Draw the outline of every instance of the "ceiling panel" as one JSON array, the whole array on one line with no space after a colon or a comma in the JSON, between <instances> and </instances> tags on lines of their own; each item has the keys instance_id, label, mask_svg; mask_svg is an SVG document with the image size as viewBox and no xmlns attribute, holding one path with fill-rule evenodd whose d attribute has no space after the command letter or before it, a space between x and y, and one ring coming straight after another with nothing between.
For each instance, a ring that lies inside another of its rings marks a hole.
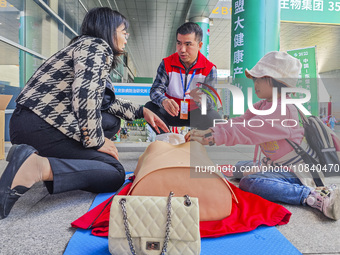
<instances>
[{"instance_id":1,"label":"ceiling panel","mask_svg":"<svg viewBox=\"0 0 340 255\"><path fill-rule=\"evenodd\" d=\"M180 8L184 8L188 9L188 1L176 0L169 1L167 0L150 0L146 1L126 0L124 2L128 12L124 13L121 5L123 1L115 1L117 9L125 15L130 22L130 37L126 49L128 52L130 57L132 57L137 71L137 76L152 77L156 76L156 71L162 59L168 55L172 54L175 48L174 34L178 26L185 21L186 13Z\"/></svg>"},{"instance_id":2,"label":"ceiling panel","mask_svg":"<svg viewBox=\"0 0 340 255\"><path fill-rule=\"evenodd\" d=\"M187 18L205 15L208 17L218 0L209 0L211 1L201 0L190 1L184 0L131 0L119 1L115 1L115 8L125 15L130 22L130 37L126 48L135 65L137 72L137 76L148 77L155 77L158 66L163 58L175 52L175 34L178 27L185 22ZM125 10L125 5L127 9Z\"/></svg>"},{"instance_id":3,"label":"ceiling panel","mask_svg":"<svg viewBox=\"0 0 340 255\"><path fill-rule=\"evenodd\" d=\"M208 17L219 0L105 0L101 0L102 6L110 6L114 9L118 10L127 17L130 23L129 31L130 35L126 49L137 70L137 76L146 77L155 77L158 66L163 58L175 52L175 34L178 27L190 18L198 16L204 16ZM281 33L280 44L283 51L317 45L317 50L318 68L319 72L325 72L333 70L340 70L340 49L339 45L340 39L340 26L330 25L304 24L290 23L281 23ZM229 19L213 19L210 28L210 60L214 63L221 69L230 69L230 44L231 38L230 29L231 25ZM17 32L19 24L11 13L1 14L0 21L13 27L13 33L6 33L6 37L14 41L18 41L18 34ZM82 0L88 9L100 6L99 0ZM77 22L81 23L82 15L76 15ZM68 0L64 2L69 6L72 6L72 0ZM3 31L0 25L0 34ZM80 10L84 11L79 5ZM22 2L18 0L14 2Z\"/></svg>"},{"instance_id":4,"label":"ceiling panel","mask_svg":"<svg viewBox=\"0 0 340 255\"><path fill-rule=\"evenodd\" d=\"M316 46L317 57L318 67L318 72L321 73L330 71L340 69L340 49L339 45L340 39L340 26L332 25L304 24L291 23L281 22L281 41L280 39L281 49L283 51L307 47Z\"/></svg>"},{"instance_id":5,"label":"ceiling panel","mask_svg":"<svg viewBox=\"0 0 340 255\"><path fill-rule=\"evenodd\" d=\"M130 22L130 32L131 36L128 42L127 50L134 61L139 76L154 77L161 59L175 52L175 33L178 27L190 18L200 16L208 17L219 0L197 0L193 1L179 0L130 0L120 1L116 0L117 7L127 18ZM285 23L281 23L281 50L286 50L312 46L317 44L317 51L319 72L324 72L336 69L340 69L340 47L336 46L340 39L340 26ZM221 69L230 69L230 46L231 36L230 29L231 25L229 19L213 19L210 28L210 60L214 63Z\"/></svg>"}]
</instances>

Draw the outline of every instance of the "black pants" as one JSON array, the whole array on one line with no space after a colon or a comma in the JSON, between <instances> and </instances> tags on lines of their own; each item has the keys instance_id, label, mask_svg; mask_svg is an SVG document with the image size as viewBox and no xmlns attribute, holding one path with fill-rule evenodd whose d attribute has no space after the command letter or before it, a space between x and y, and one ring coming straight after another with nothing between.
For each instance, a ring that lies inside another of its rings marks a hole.
<instances>
[{"instance_id":1,"label":"black pants","mask_svg":"<svg viewBox=\"0 0 340 255\"><path fill-rule=\"evenodd\" d=\"M162 119L167 126L182 126L193 127L202 130L207 129L214 126L214 119L222 119L218 112L213 109L208 110L206 115L201 115L201 109L197 109L190 111L187 120L180 119L180 115L173 117L164 109L155 104L151 100L144 106L149 109ZM159 129L161 133L165 133L163 130Z\"/></svg>"},{"instance_id":2,"label":"black pants","mask_svg":"<svg viewBox=\"0 0 340 255\"><path fill-rule=\"evenodd\" d=\"M73 190L83 190L97 193L106 192L114 192L124 183L125 177L125 170L118 160L109 155L90 148L84 148L81 143L73 139L69 138L28 109L17 105L10 121L10 137L12 144L27 144L32 146L38 151L41 156L48 158L53 172L53 181L45 182L46 187L50 193L58 193ZM114 136L113 131L118 130L116 126L109 126L120 121L120 119L107 113L103 115L103 123L106 128L104 131L105 135Z\"/></svg>"}]
</instances>

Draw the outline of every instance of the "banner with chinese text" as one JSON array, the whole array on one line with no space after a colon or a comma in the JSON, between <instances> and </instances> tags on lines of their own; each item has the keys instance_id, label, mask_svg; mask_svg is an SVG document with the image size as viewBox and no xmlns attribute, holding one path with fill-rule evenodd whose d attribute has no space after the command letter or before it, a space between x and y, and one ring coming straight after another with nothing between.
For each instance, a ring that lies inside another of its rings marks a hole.
<instances>
[{"instance_id":1,"label":"banner with chinese text","mask_svg":"<svg viewBox=\"0 0 340 255\"><path fill-rule=\"evenodd\" d=\"M298 88L302 88L307 89L311 92L311 97L310 101L304 104L305 108L314 115L318 117L318 85L317 72L316 51L316 47L309 47L305 48L287 51L287 53L296 58L299 59L302 65L301 71L301 75L298 81L297 86ZM304 95L298 95L295 97L304 97Z\"/></svg>"},{"instance_id":2,"label":"banner with chinese text","mask_svg":"<svg viewBox=\"0 0 340 255\"><path fill-rule=\"evenodd\" d=\"M280 13L279 2L270 0L260 0L256 1L250 0L232 0L232 11L233 9L231 24L231 55L230 72L233 79L233 85L241 89L245 98L244 103L244 110L248 109L247 99L248 97L247 93L248 87L253 87L253 83L252 80L246 78L244 72L246 68L251 69L267 52L279 50ZM253 103L259 100L256 95L253 88ZM234 117L233 111L231 102L231 109L230 116Z\"/></svg>"},{"instance_id":3,"label":"banner with chinese text","mask_svg":"<svg viewBox=\"0 0 340 255\"><path fill-rule=\"evenodd\" d=\"M281 16L281 21L301 22L314 23L336 24L340 24L340 0L280 0Z\"/></svg>"}]
</instances>

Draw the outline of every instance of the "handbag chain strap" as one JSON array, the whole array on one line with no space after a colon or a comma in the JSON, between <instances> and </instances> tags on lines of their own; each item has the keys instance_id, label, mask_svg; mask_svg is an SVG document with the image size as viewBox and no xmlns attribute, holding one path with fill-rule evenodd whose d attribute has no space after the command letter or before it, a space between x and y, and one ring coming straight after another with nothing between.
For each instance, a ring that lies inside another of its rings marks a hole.
<instances>
[{"instance_id":1,"label":"handbag chain strap","mask_svg":"<svg viewBox=\"0 0 340 255\"><path fill-rule=\"evenodd\" d=\"M171 214L171 199L175 193L171 192L169 193L167 204L167 220L166 224L165 237L163 247L161 253L161 255L165 255L166 253L167 247L170 237ZM136 253L132 239L130 230L129 229L126 207L125 208L126 199L124 198L119 201L119 203L121 206L122 211L123 215L124 224L126 236L129 244L130 250L133 255L136 255Z\"/></svg>"},{"instance_id":2,"label":"handbag chain strap","mask_svg":"<svg viewBox=\"0 0 340 255\"><path fill-rule=\"evenodd\" d=\"M165 255L166 254L168 242L170 238L170 234L171 216L171 198L173 197L174 193L170 191L168 198L167 207L167 219L166 226L165 237L163 246L162 250L161 255Z\"/></svg>"}]
</instances>

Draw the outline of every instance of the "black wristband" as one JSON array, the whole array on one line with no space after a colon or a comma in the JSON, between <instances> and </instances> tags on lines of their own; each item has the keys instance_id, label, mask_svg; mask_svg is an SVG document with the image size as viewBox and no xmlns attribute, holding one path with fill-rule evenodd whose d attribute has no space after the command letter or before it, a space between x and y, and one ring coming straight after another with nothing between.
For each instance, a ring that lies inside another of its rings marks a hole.
<instances>
[{"instance_id":1,"label":"black wristband","mask_svg":"<svg viewBox=\"0 0 340 255\"><path fill-rule=\"evenodd\" d=\"M213 142L214 138L212 134L212 132L210 132L206 134L205 133L204 138L208 140L209 144L209 146L215 145L214 144L214 140Z\"/></svg>"}]
</instances>

